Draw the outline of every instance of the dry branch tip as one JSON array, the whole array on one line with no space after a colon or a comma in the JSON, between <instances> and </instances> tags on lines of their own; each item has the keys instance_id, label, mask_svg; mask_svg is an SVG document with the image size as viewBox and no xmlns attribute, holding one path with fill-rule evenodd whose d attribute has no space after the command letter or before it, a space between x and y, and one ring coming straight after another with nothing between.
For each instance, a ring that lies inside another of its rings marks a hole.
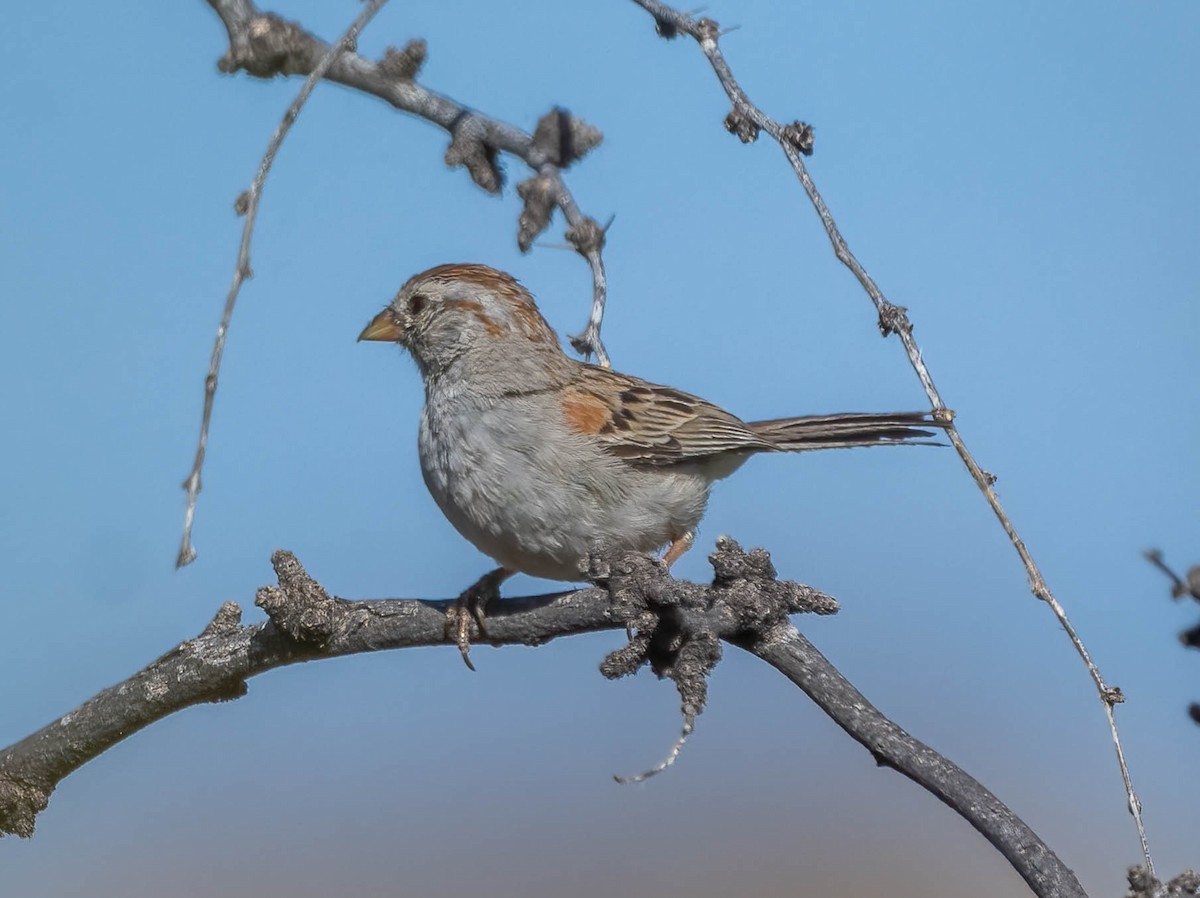
<instances>
[{"instance_id":1,"label":"dry branch tip","mask_svg":"<svg viewBox=\"0 0 1200 898\"><path fill-rule=\"evenodd\" d=\"M783 128L782 138L804 156L812 156L814 149L815 137L814 128L810 124L800 121L796 121Z\"/></svg>"},{"instance_id":2,"label":"dry branch tip","mask_svg":"<svg viewBox=\"0 0 1200 898\"><path fill-rule=\"evenodd\" d=\"M546 160L561 169L566 169L602 142L603 134L599 129L576 117L563 107L554 107L538 121L533 136L533 146Z\"/></svg>"},{"instance_id":3,"label":"dry branch tip","mask_svg":"<svg viewBox=\"0 0 1200 898\"><path fill-rule=\"evenodd\" d=\"M272 565L276 573L279 585L262 587L257 591L255 604L265 612L277 628L299 642L322 646L335 634L339 607L319 583L309 576L295 555L285 550L279 550L272 554Z\"/></svg>"},{"instance_id":4,"label":"dry branch tip","mask_svg":"<svg viewBox=\"0 0 1200 898\"><path fill-rule=\"evenodd\" d=\"M522 253L528 253L534 242L549 226L557 200L557 193L553 180L540 173L517 184L516 189L524 204L518 223L518 247Z\"/></svg>"},{"instance_id":5,"label":"dry branch tip","mask_svg":"<svg viewBox=\"0 0 1200 898\"><path fill-rule=\"evenodd\" d=\"M503 172L500 166L497 149L485 141L483 125L468 113L451 131L452 137L444 157L445 164L450 168L465 167L473 181L486 192L498 194L502 191L504 180Z\"/></svg>"},{"instance_id":6,"label":"dry branch tip","mask_svg":"<svg viewBox=\"0 0 1200 898\"><path fill-rule=\"evenodd\" d=\"M400 49L390 46L386 48L384 55L380 61L379 66L383 74L398 81L411 82L416 78L427 57L428 48L425 40L416 38L407 42L404 48Z\"/></svg>"},{"instance_id":7,"label":"dry branch tip","mask_svg":"<svg viewBox=\"0 0 1200 898\"><path fill-rule=\"evenodd\" d=\"M242 620L242 612L240 607L236 602L228 601L222 604L214 617L200 634L201 639L208 636L221 636L228 635L240 628Z\"/></svg>"},{"instance_id":8,"label":"dry branch tip","mask_svg":"<svg viewBox=\"0 0 1200 898\"><path fill-rule=\"evenodd\" d=\"M761 129L751 119L735 107L726 116L723 123L726 130L738 137L743 144L748 144L756 141Z\"/></svg>"}]
</instances>

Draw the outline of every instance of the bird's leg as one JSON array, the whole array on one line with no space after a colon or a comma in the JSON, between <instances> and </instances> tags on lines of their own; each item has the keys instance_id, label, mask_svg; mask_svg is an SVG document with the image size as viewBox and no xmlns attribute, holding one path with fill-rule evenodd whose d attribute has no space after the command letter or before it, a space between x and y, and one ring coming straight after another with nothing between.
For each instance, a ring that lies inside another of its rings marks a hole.
<instances>
[{"instance_id":1,"label":"bird's leg","mask_svg":"<svg viewBox=\"0 0 1200 898\"><path fill-rule=\"evenodd\" d=\"M499 598L499 586L515 572L501 567L486 574L457 598L452 614L448 615L447 636L450 629L449 624L453 621L456 641L465 664L471 671L475 670L469 656L470 640L470 624L473 619L476 623L482 636L486 637L486 629L484 621L486 608L491 601Z\"/></svg>"},{"instance_id":2,"label":"bird's leg","mask_svg":"<svg viewBox=\"0 0 1200 898\"><path fill-rule=\"evenodd\" d=\"M668 569L684 554L693 547L695 536L694 531L688 531L672 542L665 553L662 560Z\"/></svg>"}]
</instances>

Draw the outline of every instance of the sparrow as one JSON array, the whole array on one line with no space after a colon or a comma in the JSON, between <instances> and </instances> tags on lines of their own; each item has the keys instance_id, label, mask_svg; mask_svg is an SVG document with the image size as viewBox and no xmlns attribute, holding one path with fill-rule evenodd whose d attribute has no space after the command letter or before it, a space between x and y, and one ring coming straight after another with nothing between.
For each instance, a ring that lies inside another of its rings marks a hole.
<instances>
[{"instance_id":1,"label":"sparrow","mask_svg":"<svg viewBox=\"0 0 1200 898\"><path fill-rule=\"evenodd\" d=\"M362 331L358 340L397 343L409 352L423 376L425 395L418 440L421 471L432 498L459 533L500 566L460 597L456 642L470 668L467 607L484 633L482 612L504 580L516 572L560 581L583 581L589 552L660 551L668 567L691 547L714 482L734 473L752 454L926 443L943 424L928 413L836 414L747 422L698 396L568 357L528 290L508 274L482 264L443 264L412 277Z\"/></svg>"}]
</instances>

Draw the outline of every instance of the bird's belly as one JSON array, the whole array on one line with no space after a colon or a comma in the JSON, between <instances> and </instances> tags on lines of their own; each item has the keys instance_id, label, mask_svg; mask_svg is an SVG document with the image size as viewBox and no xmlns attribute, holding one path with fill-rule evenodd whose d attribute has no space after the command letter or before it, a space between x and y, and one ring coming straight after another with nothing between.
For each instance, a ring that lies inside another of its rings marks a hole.
<instances>
[{"instance_id":1,"label":"bird's belly","mask_svg":"<svg viewBox=\"0 0 1200 898\"><path fill-rule=\"evenodd\" d=\"M431 423L428 407L421 426L420 453L423 476L432 496L453 526L470 542L505 568L549 579L576 581L584 579L582 568L590 551L654 551L696 528L707 502L710 480L699 468L637 467L607 455L597 447L564 432L547 437L544 428L527 431L512 422L511 413L502 421L489 421L490 410L481 410L474 416L454 415Z\"/></svg>"}]
</instances>

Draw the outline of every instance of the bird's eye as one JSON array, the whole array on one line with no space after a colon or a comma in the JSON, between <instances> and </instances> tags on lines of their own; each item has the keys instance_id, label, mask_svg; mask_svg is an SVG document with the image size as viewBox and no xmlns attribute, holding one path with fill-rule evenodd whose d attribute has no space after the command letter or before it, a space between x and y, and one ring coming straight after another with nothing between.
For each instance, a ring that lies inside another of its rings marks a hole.
<instances>
[{"instance_id":1,"label":"bird's eye","mask_svg":"<svg viewBox=\"0 0 1200 898\"><path fill-rule=\"evenodd\" d=\"M427 297L422 294L414 294L409 301L409 311L411 315L415 316L420 314L427 304Z\"/></svg>"}]
</instances>

